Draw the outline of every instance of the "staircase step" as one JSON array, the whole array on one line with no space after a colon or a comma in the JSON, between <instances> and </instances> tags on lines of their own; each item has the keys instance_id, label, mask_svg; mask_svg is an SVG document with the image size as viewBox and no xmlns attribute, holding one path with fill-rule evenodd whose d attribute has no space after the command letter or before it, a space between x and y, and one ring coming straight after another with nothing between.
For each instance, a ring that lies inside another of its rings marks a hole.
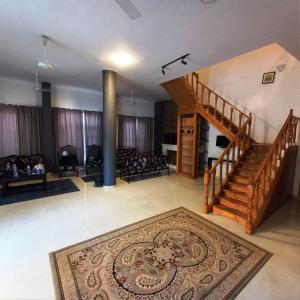
<instances>
[{"instance_id":1,"label":"staircase step","mask_svg":"<svg viewBox=\"0 0 300 300\"><path fill-rule=\"evenodd\" d=\"M253 170L241 169L240 168L236 170L235 173L238 176L249 177L247 178L251 177L254 177L256 173L256 170Z\"/></svg>"},{"instance_id":2,"label":"staircase step","mask_svg":"<svg viewBox=\"0 0 300 300\"><path fill-rule=\"evenodd\" d=\"M247 184L246 184L232 181L228 181L226 184L226 186L230 188L231 189L232 189L243 192L247 193L248 188Z\"/></svg>"},{"instance_id":3,"label":"staircase step","mask_svg":"<svg viewBox=\"0 0 300 300\"><path fill-rule=\"evenodd\" d=\"M250 163L239 163L238 165L238 169L239 168L242 170L247 170L254 171L258 170L261 164L260 163L256 164Z\"/></svg>"},{"instance_id":4,"label":"staircase step","mask_svg":"<svg viewBox=\"0 0 300 300\"><path fill-rule=\"evenodd\" d=\"M243 157L241 162L244 164L259 165L263 163L264 159L264 157L260 158L250 157Z\"/></svg>"},{"instance_id":5,"label":"staircase step","mask_svg":"<svg viewBox=\"0 0 300 300\"><path fill-rule=\"evenodd\" d=\"M233 198L247 203L248 201L248 197L247 193L243 192L230 188L226 188L224 189L223 190L223 194L227 197Z\"/></svg>"},{"instance_id":6,"label":"staircase step","mask_svg":"<svg viewBox=\"0 0 300 300\"><path fill-rule=\"evenodd\" d=\"M214 205L213 206L213 212L219 215L224 216L235 221L245 225L247 220L247 215L237 210L230 208L227 207L221 204L216 204Z\"/></svg>"},{"instance_id":7,"label":"staircase step","mask_svg":"<svg viewBox=\"0 0 300 300\"><path fill-rule=\"evenodd\" d=\"M247 203L233 198L223 196L219 196L221 197L218 197L219 201L220 204L230 208L233 209L237 210L245 214L247 214L247 211L248 207Z\"/></svg>"},{"instance_id":8,"label":"staircase step","mask_svg":"<svg viewBox=\"0 0 300 300\"><path fill-rule=\"evenodd\" d=\"M231 181L232 181L244 184L248 184L250 179L250 177L248 176L239 175L235 175L233 176Z\"/></svg>"}]
</instances>

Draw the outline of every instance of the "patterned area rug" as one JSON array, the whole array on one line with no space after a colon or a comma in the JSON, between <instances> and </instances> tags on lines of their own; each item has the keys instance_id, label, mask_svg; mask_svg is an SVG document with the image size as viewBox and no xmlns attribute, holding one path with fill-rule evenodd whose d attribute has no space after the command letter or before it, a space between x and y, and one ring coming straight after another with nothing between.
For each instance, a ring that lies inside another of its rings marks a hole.
<instances>
[{"instance_id":1,"label":"patterned area rug","mask_svg":"<svg viewBox=\"0 0 300 300\"><path fill-rule=\"evenodd\" d=\"M50 257L58 299L137 299L141 300L168 299L233 299L270 257L270 253L217 226L184 208L179 208L154 217L60 250L50 253Z\"/></svg>"}]
</instances>

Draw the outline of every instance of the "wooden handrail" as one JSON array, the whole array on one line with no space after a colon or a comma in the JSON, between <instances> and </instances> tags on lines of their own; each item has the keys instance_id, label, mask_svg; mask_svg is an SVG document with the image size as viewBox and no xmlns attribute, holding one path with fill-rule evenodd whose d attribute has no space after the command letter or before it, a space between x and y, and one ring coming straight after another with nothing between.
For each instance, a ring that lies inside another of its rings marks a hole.
<instances>
[{"instance_id":1,"label":"wooden handrail","mask_svg":"<svg viewBox=\"0 0 300 300\"><path fill-rule=\"evenodd\" d=\"M206 169L204 176L204 183L205 193L203 210L207 214L211 209L216 197L216 175L217 169L219 166L220 192L228 179L229 179L233 172L236 166L241 160L242 155L248 150L250 146L251 140L249 133L249 129L251 126L251 116L242 126L239 130L234 139L229 144L218 159L211 168L210 170ZM210 195L209 186L210 182L212 177L211 192L211 201L209 201L209 193ZM225 167L225 178L223 181L223 163L226 163ZM237 153L235 151L237 147ZM230 161L230 156L232 157ZM226 157L226 162L224 161Z\"/></svg>"},{"instance_id":2,"label":"wooden handrail","mask_svg":"<svg viewBox=\"0 0 300 300\"><path fill-rule=\"evenodd\" d=\"M236 111L240 114L247 119L250 117L245 113L240 110L222 97L207 86L201 82L199 81L197 72L196 74L194 71L192 74L186 75L186 79L189 80L189 76L193 76L192 77L191 85L194 89L197 95L198 95L198 91L201 90L202 92L200 100L201 104L203 104L203 90L204 88L207 89L210 94L212 94L219 99L225 103L235 111ZM193 78L197 79L196 80L195 84ZM198 85L201 85L201 88L198 87Z\"/></svg>"},{"instance_id":3,"label":"wooden handrail","mask_svg":"<svg viewBox=\"0 0 300 300\"><path fill-rule=\"evenodd\" d=\"M231 141L229 145L226 148L218 159L214 164L209 171L209 173L210 173L214 172L219 164L220 164L221 160L223 160L225 156L236 143L236 142L239 138L241 134L246 132L246 128L249 123L248 124L248 120L247 122L245 122L241 129L239 131L236 135L233 141Z\"/></svg>"},{"instance_id":4,"label":"wooden handrail","mask_svg":"<svg viewBox=\"0 0 300 300\"><path fill-rule=\"evenodd\" d=\"M289 114L284 124L276 137L274 142L268 151L264 160L260 167L253 178L251 178L248 187L248 208L246 230L247 233L251 234L253 230L258 224L271 198L269 191L272 190L273 183L278 176L278 173L283 159L288 148L295 144L297 131L297 124L299 119L293 116L293 110L290 110Z\"/></svg>"},{"instance_id":5,"label":"wooden handrail","mask_svg":"<svg viewBox=\"0 0 300 300\"><path fill-rule=\"evenodd\" d=\"M280 140L281 139L284 132L290 122L293 118L293 110L291 109L287 118L284 124L278 134L276 138L268 152L264 160L254 177L253 184L256 184L260 177L262 173L266 166L266 165L273 153Z\"/></svg>"}]
</instances>

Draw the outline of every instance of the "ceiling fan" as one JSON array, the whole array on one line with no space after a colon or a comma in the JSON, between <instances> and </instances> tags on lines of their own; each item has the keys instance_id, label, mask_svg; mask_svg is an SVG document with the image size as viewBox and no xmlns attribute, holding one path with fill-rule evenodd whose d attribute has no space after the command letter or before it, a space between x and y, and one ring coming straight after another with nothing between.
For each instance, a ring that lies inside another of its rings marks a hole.
<instances>
[{"instance_id":1,"label":"ceiling fan","mask_svg":"<svg viewBox=\"0 0 300 300\"><path fill-rule=\"evenodd\" d=\"M48 60L46 50L47 43L49 39L48 37L43 35L42 37L43 43L43 57L42 61L38 62L38 67L42 68L43 69L52 69L53 67L53 65L48 62Z\"/></svg>"},{"instance_id":2,"label":"ceiling fan","mask_svg":"<svg viewBox=\"0 0 300 300\"><path fill-rule=\"evenodd\" d=\"M125 12L131 19L137 19L142 16L141 15L141 14L135 6L130 0L115 0L117 3Z\"/></svg>"}]
</instances>

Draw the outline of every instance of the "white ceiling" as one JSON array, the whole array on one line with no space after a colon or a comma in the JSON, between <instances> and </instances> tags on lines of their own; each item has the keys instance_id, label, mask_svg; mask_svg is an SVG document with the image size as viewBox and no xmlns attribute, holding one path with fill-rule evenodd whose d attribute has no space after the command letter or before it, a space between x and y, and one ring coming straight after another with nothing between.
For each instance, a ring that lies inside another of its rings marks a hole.
<instances>
[{"instance_id":1,"label":"white ceiling","mask_svg":"<svg viewBox=\"0 0 300 300\"><path fill-rule=\"evenodd\" d=\"M101 70L112 69L118 72L118 94L129 95L131 90L138 96L157 100L167 96L159 84L165 81L233 57L271 43L276 42L300 59L300 41L299 0L215 0L210 4L204 4L199 0L131 0L141 13L142 17L135 20L130 19L113 0L0 0L0 76L14 77L34 81L34 74L37 70L37 62L42 56L42 46L40 36L44 34L52 39L47 48L49 60L56 67L52 70L44 70L40 72L42 80L92 89L101 89ZM125 49L135 54L138 59L137 64L126 69L117 68L107 61L107 56L113 50ZM188 65L174 64L166 72L166 77L161 74L162 65L188 52L191 53Z\"/></svg>"}]
</instances>

